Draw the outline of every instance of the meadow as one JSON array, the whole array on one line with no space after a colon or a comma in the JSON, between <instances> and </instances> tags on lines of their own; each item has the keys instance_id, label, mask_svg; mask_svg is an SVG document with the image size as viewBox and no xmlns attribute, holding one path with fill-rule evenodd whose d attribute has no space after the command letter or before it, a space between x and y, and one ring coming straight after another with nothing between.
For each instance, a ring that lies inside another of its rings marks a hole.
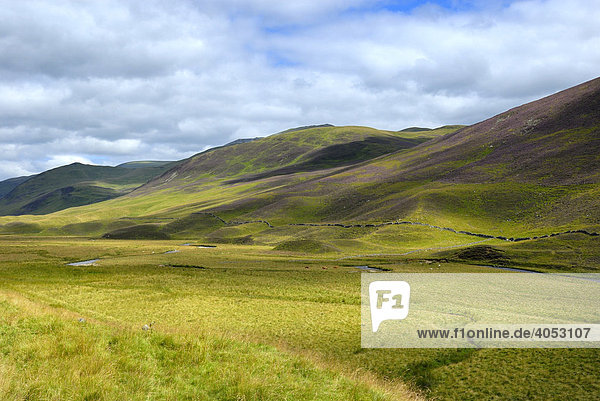
<instances>
[{"instance_id":1,"label":"meadow","mask_svg":"<svg viewBox=\"0 0 600 401\"><path fill-rule=\"evenodd\" d=\"M599 400L600 350L594 349L361 349L360 286L364 266L387 272L453 273L518 271L599 273L600 265L600 78L469 125L385 131L367 127L322 125L295 128L265 137L235 141L172 163L134 162L114 167L71 164L28 177L0 181L0 399L12 400L526 400ZM577 297L580 309L595 311ZM94 259L98 261L73 266L68 263ZM480 286L478 296L487 297L486 286Z\"/></svg>"},{"instance_id":2,"label":"meadow","mask_svg":"<svg viewBox=\"0 0 600 401\"><path fill-rule=\"evenodd\" d=\"M329 247L321 248L310 242L291 243L291 247L275 247L264 233L259 244L210 243L215 247L196 247L205 243L169 240L109 240L85 237L0 236L0 398L10 400L33 399L116 399L331 400L389 400L393 399L496 400L593 400L600 392L597 376L600 366L600 352L595 349L361 349L360 344L360 270L355 266L368 265L396 272L491 272L485 261L466 259L458 250L474 238L422 228L396 227L379 230L342 230L309 228L312 239ZM590 272L596 264L598 239L577 235L509 245L494 239L483 244L503 252L505 263L555 270L570 268L578 260L588 263ZM401 238L408 245L407 252L398 252L391 238ZM70 266L66 263L99 258L99 262L86 266ZM304 234L289 233L290 238L308 237ZM539 252L552 247L558 252Z\"/></svg>"}]
</instances>

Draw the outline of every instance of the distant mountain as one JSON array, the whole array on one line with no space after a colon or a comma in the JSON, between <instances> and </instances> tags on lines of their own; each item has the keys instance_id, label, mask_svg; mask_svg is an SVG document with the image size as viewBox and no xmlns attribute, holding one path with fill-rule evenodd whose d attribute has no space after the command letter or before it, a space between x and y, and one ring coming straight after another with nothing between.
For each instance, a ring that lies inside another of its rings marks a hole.
<instances>
[{"instance_id":1,"label":"distant mountain","mask_svg":"<svg viewBox=\"0 0 600 401\"><path fill-rule=\"evenodd\" d=\"M228 143L222 146L230 146L245 143L254 141L263 138L261 137L256 137L254 138L245 138L237 139Z\"/></svg>"},{"instance_id":2,"label":"distant mountain","mask_svg":"<svg viewBox=\"0 0 600 401\"><path fill-rule=\"evenodd\" d=\"M279 134L293 132L298 131L302 131L315 128L328 128L335 127L334 125L330 124L320 124L316 125L311 125L303 126L292 128L287 129L283 131L279 132Z\"/></svg>"},{"instance_id":3,"label":"distant mountain","mask_svg":"<svg viewBox=\"0 0 600 401\"><path fill-rule=\"evenodd\" d=\"M111 233L123 238L202 235L209 241L229 240L250 243L254 234L266 230L262 240L271 241L277 236L289 237L297 234L294 224L353 222L357 223L402 221L505 236L583 229L598 232L600 226L600 78L550 96L512 109L472 126L446 126L435 129L414 127L399 131L384 131L366 127L342 127L324 126L293 129L262 138L210 149L171 166L153 167L162 171L133 191L135 184L118 184L102 175L104 184L92 189L98 179L86 176L77 168L67 171L51 185L37 176L22 183L0 200L2 213L45 212L84 202L72 200L79 194L77 183L65 185L63 180L82 175L78 182L85 182L86 203L111 197L131 191L125 196L81 208L62 211L44 220L45 228L76 218L78 234L94 226L93 234ZM240 222L256 222L251 235L243 228L233 228ZM62 175L51 171L44 173L55 178ZM74 227L62 227L64 233L73 232ZM115 167L132 173L139 169ZM311 238L308 227L302 235Z\"/></svg>"},{"instance_id":4,"label":"distant mountain","mask_svg":"<svg viewBox=\"0 0 600 401\"><path fill-rule=\"evenodd\" d=\"M266 217L284 214L294 206L292 199L320 198L319 207L308 213L316 220L391 220L401 218L466 226L482 225L497 230L517 224L535 229L541 226L568 225L583 226L600 224L600 78L512 109L477 124L434 138L415 147L378 158L332 175L269 192L269 203L263 203L247 217ZM237 201L235 207L244 208L244 202ZM247 203L259 204L255 199Z\"/></svg>"},{"instance_id":5,"label":"distant mountain","mask_svg":"<svg viewBox=\"0 0 600 401\"><path fill-rule=\"evenodd\" d=\"M16 187L31 177L29 176L21 176L23 177L19 177L11 178L6 180L0 181L0 199L11 191Z\"/></svg>"},{"instance_id":6,"label":"distant mountain","mask_svg":"<svg viewBox=\"0 0 600 401\"><path fill-rule=\"evenodd\" d=\"M0 215L45 214L71 207L89 204L117 197L130 192L170 167L172 162L131 162L117 167L87 165L79 163L75 163L57 168L29 177L24 177L3 181L0 188L8 190L0 200Z\"/></svg>"},{"instance_id":7,"label":"distant mountain","mask_svg":"<svg viewBox=\"0 0 600 401\"><path fill-rule=\"evenodd\" d=\"M430 139L443 136L443 135L454 132L467 126L463 125L446 125L437 128L433 128L411 127L397 131L400 134L405 137L412 137L424 139Z\"/></svg>"},{"instance_id":8,"label":"distant mountain","mask_svg":"<svg viewBox=\"0 0 600 401\"><path fill-rule=\"evenodd\" d=\"M414 127L410 127L402 130L397 131L399 132L417 132L428 131L432 130L430 128Z\"/></svg>"},{"instance_id":9,"label":"distant mountain","mask_svg":"<svg viewBox=\"0 0 600 401\"><path fill-rule=\"evenodd\" d=\"M387 173L389 179L434 179L449 182L487 183L502 180L537 183L547 185L570 184L590 184L600 182L600 78L512 109L479 123L442 137L437 137L427 144L413 149L410 155L402 155L395 158L399 164L395 170Z\"/></svg>"}]
</instances>

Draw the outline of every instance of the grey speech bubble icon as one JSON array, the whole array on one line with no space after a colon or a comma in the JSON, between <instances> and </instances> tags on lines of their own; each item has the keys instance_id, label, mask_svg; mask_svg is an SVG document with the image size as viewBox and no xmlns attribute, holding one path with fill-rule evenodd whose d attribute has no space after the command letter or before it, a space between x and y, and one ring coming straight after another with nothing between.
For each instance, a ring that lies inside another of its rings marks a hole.
<instances>
[{"instance_id":1,"label":"grey speech bubble icon","mask_svg":"<svg viewBox=\"0 0 600 401\"><path fill-rule=\"evenodd\" d=\"M404 319L408 316L410 295L410 285L404 281L374 281L369 284L369 294L372 329L373 332L377 332L381 323L386 320L400 320Z\"/></svg>"}]
</instances>

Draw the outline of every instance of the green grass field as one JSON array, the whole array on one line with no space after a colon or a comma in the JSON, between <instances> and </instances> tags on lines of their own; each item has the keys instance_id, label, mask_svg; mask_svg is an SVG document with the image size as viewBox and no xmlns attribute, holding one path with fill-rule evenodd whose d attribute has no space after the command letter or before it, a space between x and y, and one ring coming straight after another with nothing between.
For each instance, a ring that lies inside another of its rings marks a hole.
<instances>
[{"instance_id":1,"label":"green grass field","mask_svg":"<svg viewBox=\"0 0 600 401\"><path fill-rule=\"evenodd\" d=\"M475 253L461 254L455 246L468 244L473 238L428 229L399 227L397 232L360 229L335 233L333 228L310 234L328 247L323 249L310 242L277 244L245 245L214 243L214 249L182 245L183 241L161 241L105 240L88 238L0 236L0 398L12 400L39 399L157 399L289 400L304 399L375 400L379 399L510 400L594 400L600 391L596 373L600 367L600 352L594 349L531 350L411 349L360 349L360 271L354 267L365 264L402 272L495 272ZM505 244L497 240L484 243L503 252L509 264L528 263L549 269L568 268L579 258L593 265L598 255L598 239L572 235L525 243ZM65 263L100 258L94 266L69 266ZM538 249L551 247L560 252L554 259ZM446 249L430 249L432 244L445 245ZM151 331L142 330L143 325L153 323ZM404 243L394 242L392 238L402 238Z\"/></svg>"},{"instance_id":2,"label":"green grass field","mask_svg":"<svg viewBox=\"0 0 600 401\"><path fill-rule=\"evenodd\" d=\"M42 215L0 216L0 400L112 400L116 399L189 400L597 400L600 393L600 351L596 349L362 349L360 338L360 265L392 272L456 273L461 272L496 273L515 268L546 272L598 272L600 268L600 169L597 102L600 80L522 106L469 127L448 126L433 130L414 128L396 132L362 127L303 127L260 139L214 148L173 164L167 172L137 179L135 165L118 167L125 174L109 181L96 167L75 165L26 181L5 181L0 191L12 191L3 201L23 213L58 211ZM81 176L78 182L63 188L63 179ZM91 265L70 266L66 263L99 259ZM94 186L78 193L77 183ZM118 192L129 193L103 202Z\"/></svg>"}]
</instances>

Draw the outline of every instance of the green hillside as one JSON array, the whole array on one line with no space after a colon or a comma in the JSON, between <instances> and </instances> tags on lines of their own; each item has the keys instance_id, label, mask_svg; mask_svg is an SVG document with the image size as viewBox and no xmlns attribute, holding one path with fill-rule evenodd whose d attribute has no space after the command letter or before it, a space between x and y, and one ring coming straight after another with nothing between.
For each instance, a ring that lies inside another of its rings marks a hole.
<instances>
[{"instance_id":1,"label":"green hillside","mask_svg":"<svg viewBox=\"0 0 600 401\"><path fill-rule=\"evenodd\" d=\"M320 177L388 153L415 146L437 135L441 135L461 127L444 127L420 133L401 133L377 130L364 127L339 127L321 126L289 130L279 134L212 149L185 160L127 196L83 207L72 208L40 218L21 217L0 219L0 232L45 232L54 233L99 235L112 230L136 224L138 217L149 216L142 222L161 223L175 217L184 217L201 209L203 205L213 205L238 200L253 193L266 193L283 183L289 185L315 177ZM172 216L164 220L156 216L157 212L162 216ZM30 221L34 226L24 228ZM114 188L104 184L103 188ZM11 225L18 222L18 227Z\"/></svg>"},{"instance_id":2,"label":"green hillside","mask_svg":"<svg viewBox=\"0 0 600 401\"><path fill-rule=\"evenodd\" d=\"M434 131L418 128L396 133L376 131L368 128L322 127L291 131L251 142L197 155L112 205L115 216L153 216L154 220L138 221L142 223L168 223L171 218L182 219L182 233L207 235L209 239L236 238L241 241L248 236L259 241L274 241L273 234L264 226L254 232L205 226L218 223L191 217L193 213L210 211L228 222L268 220L274 226L302 223L375 223L402 220L501 237L530 237L575 229L598 231L600 227L600 157L597 151L600 147L600 81L598 79L514 109L469 127L443 127ZM98 215L99 209L78 211L79 218L88 219ZM419 145L402 149L409 139L424 141ZM382 155L384 149L391 150L393 144L399 145L394 152ZM171 228L167 228L171 235L178 233ZM190 229L195 223L200 231Z\"/></svg>"},{"instance_id":3,"label":"green hillside","mask_svg":"<svg viewBox=\"0 0 600 401\"><path fill-rule=\"evenodd\" d=\"M381 131L365 127L343 127L323 126L294 129L264 138L209 150L183 161L126 196L81 208L66 210L35 222L44 230L80 223L94 222L91 235L99 235L131 226L133 238L140 232L149 232L147 228L137 229L138 225L150 224L172 236L199 235L218 240L232 237L236 241L276 241L274 234L289 235L289 229L270 230L267 225L251 230L217 227L218 219L197 217L194 213L212 212L226 222L268 221L273 227L301 223L377 223L401 220L501 237L535 236L574 229L600 230L600 157L599 111L600 83L598 79L513 109L470 127L448 126L437 129L410 128L402 132ZM6 218L0 225L15 222Z\"/></svg>"},{"instance_id":4,"label":"green hillside","mask_svg":"<svg viewBox=\"0 0 600 401\"><path fill-rule=\"evenodd\" d=\"M595 227L600 226L600 204L598 196L600 185L600 78L537 101L510 110L480 123L434 139L417 147L376 160L371 163L323 179L318 183L327 188L327 194L315 190L317 184L296 186L292 191L309 196L325 196L329 205L313 214L322 220L337 219L366 220L411 219L434 224L502 231L517 225L519 230L564 226Z\"/></svg>"},{"instance_id":5,"label":"green hillside","mask_svg":"<svg viewBox=\"0 0 600 401\"><path fill-rule=\"evenodd\" d=\"M11 191L16 187L25 181L29 178L31 177L28 176L22 176L24 177L19 177L11 178L6 180L0 181L0 199Z\"/></svg>"},{"instance_id":6,"label":"green hillside","mask_svg":"<svg viewBox=\"0 0 600 401\"><path fill-rule=\"evenodd\" d=\"M458 130L467 127L464 125L447 125L432 129L431 128L415 127L411 127L403 129L397 132L407 137L411 135L415 137L431 139L437 137L454 132Z\"/></svg>"},{"instance_id":7,"label":"green hillside","mask_svg":"<svg viewBox=\"0 0 600 401\"><path fill-rule=\"evenodd\" d=\"M322 175L299 173L286 179L266 182L261 175L250 176L255 189L260 187L261 192L244 189L245 196L228 195L234 189L225 183L219 184L222 196L217 200L210 191L201 194L202 203L197 204L199 210L207 210L239 220L265 219L278 223L315 222L373 222L408 220L464 230L510 236L551 232L556 229L586 228L597 230L600 225L600 152L600 78L540 100L513 109L475 125L435 138L420 145L341 170Z\"/></svg>"},{"instance_id":8,"label":"green hillside","mask_svg":"<svg viewBox=\"0 0 600 401\"><path fill-rule=\"evenodd\" d=\"M232 183L243 181L251 181L276 176L319 170L348 165L367 160L402 149L411 148L436 135L437 131L426 132L422 135L406 134L378 130L366 127L337 127L327 125L292 129L273 135L251 141L213 149L195 155L146 185L144 189L170 188L226 178Z\"/></svg>"},{"instance_id":9,"label":"green hillside","mask_svg":"<svg viewBox=\"0 0 600 401\"><path fill-rule=\"evenodd\" d=\"M34 176L29 177L25 180L18 179L8 180L12 183L18 183L0 198L0 215L45 214L76 206L85 205L117 197L132 191L165 170L170 166L169 162L133 162L123 166L113 167L88 165L77 163L52 169Z\"/></svg>"},{"instance_id":10,"label":"green hillside","mask_svg":"<svg viewBox=\"0 0 600 401\"><path fill-rule=\"evenodd\" d=\"M176 162L154 161L132 161L117 165L116 167L137 169L138 168L148 168L152 167L159 168L165 168L171 167Z\"/></svg>"},{"instance_id":11,"label":"green hillside","mask_svg":"<svg viewBox=\"0 0 600 401\"><path fill-rule=\"evenodd\" d=\"M170 394L172 398L198 398L195 389L208 388L227 399L315 399L301 389L320 389L323 399L547 400L594 399L600 388L595 374L600 363L596 349L362 349L360 341L360 274L367 267L378 271L422 273L495 273L517 268L541 272L598 272L600 267L600 79L503 113L473 126L446 126L433 130L415 127L400 131L381 131L364 127L301 127L267 137L211 149L169 167L133 191L133 178L73 165L29 179L9 193L22 209L36 199L39 212L93 189L97 201L110 191L132 191L116 198L46 214L0 217L0 271L5 288L0 293L0 318L12 342L29 345L41 331L43 344L23 358L26 349L5 345L5 387L14 398L26 394L66 394L75 376L77 392L93 400L98 383L104 383L106 397L148 393L147 384L151 380L153 394ZM38 381L40 368L48 359L41 349L52 350L53 381ZM82 381L81 369L90 362L80 355L98 358L91 384ZM260 366L260 370L236 369L241 349L246 366ZM109 170L140 174L135 163ZM211 374L221 363L232 376ZM80 179L65 189L64 179ZM87 260L87 265L66 265Z\"/></svg>"}]
</instances>

